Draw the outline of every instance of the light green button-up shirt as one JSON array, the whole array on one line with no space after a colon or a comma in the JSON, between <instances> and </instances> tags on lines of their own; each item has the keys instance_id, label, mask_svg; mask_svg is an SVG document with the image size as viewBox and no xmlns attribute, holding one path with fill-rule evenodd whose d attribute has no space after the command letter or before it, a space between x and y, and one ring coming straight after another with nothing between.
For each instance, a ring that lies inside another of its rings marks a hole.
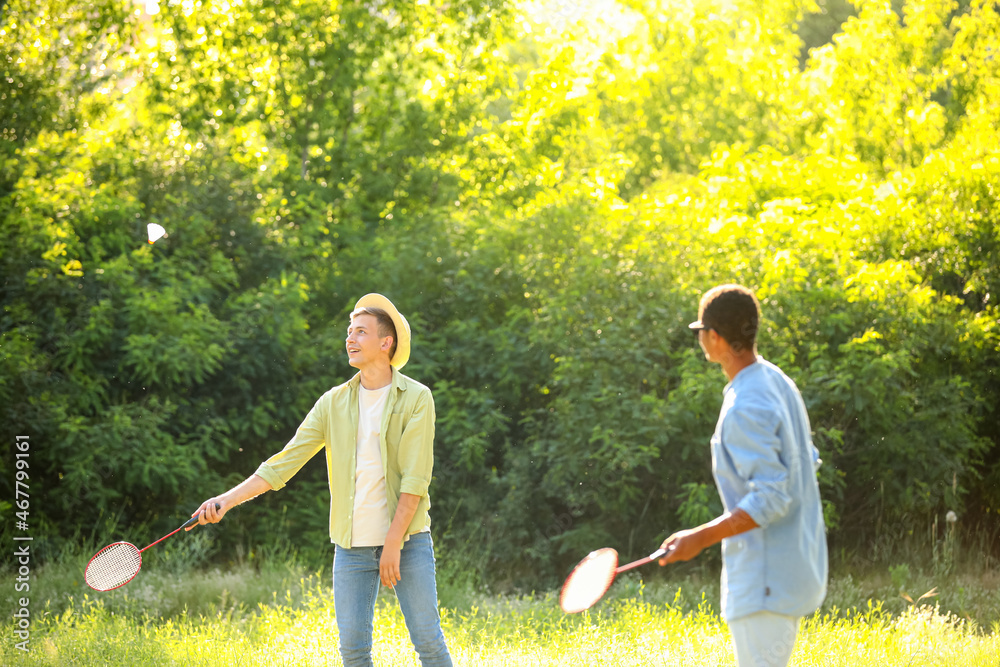
<instances>
[{"instance_id":1,"label":"light green button-up shirt","mask_svg":"<svg viewBox=\"0 0 1000 667\"><path fill-rule=\"evenodd\" d=\"M331 497L330 536L332 542L344 548L351 548L356 466L356 444L359 414L360 372L347 382L326 392L315 404L284 449L260 465L256 472L275 490L281 489L316 453L325 448ZM390 521L395 514L401 492L421 497L417 510L406 532L407 536L430 528L428 488L432 477L435 412L433 399L430 389L392 368L392 381L380 428L380 447L385 480Z\"/></svg>"}]
</instances>

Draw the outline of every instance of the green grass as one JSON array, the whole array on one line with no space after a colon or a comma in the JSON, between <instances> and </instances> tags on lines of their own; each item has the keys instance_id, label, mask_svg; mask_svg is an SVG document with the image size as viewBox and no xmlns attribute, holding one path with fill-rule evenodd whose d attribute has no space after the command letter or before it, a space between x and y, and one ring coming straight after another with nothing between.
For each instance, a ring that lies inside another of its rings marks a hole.
<instances>
[{"instance_id":1,"label":"green grass","mask_svg":"<svg viewBox=\"0 0 1000 667\"><path fill-rule=\"evenodd\" d=\"M181 665L185 667L251 665L340 665L328 567L313 571L275 559L263 567L244 566L180 576L163 568L145 567L136 580L115 592L100 594L85 588L76 562L43 566L32 579L30 653L16 650L12 624L8 623L0 651L0 665ZM520 597L490 596L451 586L444 575L441 584L443 626L456 664L484 666L517 665L732 665L729 633L717 613L718 584L692 577L684 581L644 585L636 574L616 582L608 597L591 611L569 617L560 611L553 593ZM963 581L955 576L938 586L942 594L914 606L898 595L899 572L856 579L847 575L834 577L824 609L803 622L793 660L793 665L845 665L996 665L1000 649L1000 593L987 575ZM418 665L392 592L381 596L376 611L375 662L381 665ZM13 576L0 577L2 610L8 619L15 603ZM906 583L915 599L934 582L907 572Z\"/></svg>"}]
</instances>

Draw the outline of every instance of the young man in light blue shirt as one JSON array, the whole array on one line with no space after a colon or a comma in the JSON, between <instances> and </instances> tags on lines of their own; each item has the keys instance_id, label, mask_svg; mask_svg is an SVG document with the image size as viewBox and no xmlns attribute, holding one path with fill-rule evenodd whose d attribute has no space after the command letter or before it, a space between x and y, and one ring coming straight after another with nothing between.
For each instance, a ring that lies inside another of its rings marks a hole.
<instances>
[{"instance_id":1,"label":"young man in light blue shirt","mask_svg":"<svg viewBox=\"0 0 1000 667\"><path fill-rule=\"evenodd\" d=\"M726 512L709 523L673 534L662 543L668 552L659 564L689 560L706 548L722 541L722 613L732 633L737 664L741 667L775 667L788 665L801 617L816 610L825 597L828 569L826 535L816 473L821 461L812 442L808 415L796 384L777 367L757 355L756 338L760 317L760 306L752 291L737 285L721 285L707 292L700 301L699 320L691 324L708 361L720 364L729 381L724 390L724 401L712 440L712 471Z\"/></svg>"}]
</instances>

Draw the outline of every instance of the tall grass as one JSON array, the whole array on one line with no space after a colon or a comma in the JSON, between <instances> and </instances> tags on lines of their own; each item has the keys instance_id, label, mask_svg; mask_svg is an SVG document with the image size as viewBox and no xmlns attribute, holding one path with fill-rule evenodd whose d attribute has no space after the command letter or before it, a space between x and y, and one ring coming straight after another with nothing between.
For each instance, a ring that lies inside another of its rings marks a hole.
<instances>
[{"instance_id":1,"label":"tall grass","mask_svg":"<svg viewBox=\"0 0 1000 667\"><path fill-rule=\"evenodd\" d=\"M32 579L30 652L16 650L12 624L8 624L0 650L2 665L172 665L217 667L239 665L340 665L328 566L312 569L292 561L272 557L262 564L181 574L164 567L145 567L135 581L116 591L100 594L84 587L78 561L45 565ZM496 596L452 586L447 575L441 576L443 626L456 664L484 666L517 665L732 665L729 633L717 613L718 585L694 580L646 585L635 573L616 582L608 597L591 611L569 617L559 610L553 593L525 596ZM1000 594L992 584L954 578L937 584L942 595L913 604L899 596L900 572L859 581L847 575L833 578L825 608L803 622L794 658L794 665L900 665L996 665L1000 649ZM377 605L374 659L380 665L418 665L397 605L390 592L381 596ZM5 615L14 608L13 578L9 574L0 580ZM903 582L919 594L932 583L930 575L911 573Z\"/></svg>"}]
</instances>

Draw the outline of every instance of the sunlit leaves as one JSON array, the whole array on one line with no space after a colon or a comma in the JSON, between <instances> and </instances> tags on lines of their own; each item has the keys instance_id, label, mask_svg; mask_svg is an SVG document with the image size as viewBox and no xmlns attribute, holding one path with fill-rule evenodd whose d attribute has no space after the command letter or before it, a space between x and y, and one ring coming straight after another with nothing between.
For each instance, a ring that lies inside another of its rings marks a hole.
<instances>
[{"instance_id":1,"label":"sunlit leaves","mask_svg":"<svg viewBox=\"0 0 1000 667\"><path fill-rule=\"evenodd\" d=\"M522 16L504 2L380 3L184 0L124 16L57 1L9 4L1 42L7 70L0 87L3 298L0 397L9 428L48 423L45 439L59 443L44 473L52 489L76 494L100 481L108 487L89 498L98 509L132 496L136 515L192 500L193 486L224 484L248 473L291 432L319 394L351 373L342 358L343 320L358 293L379 290L396 300L415 327L412 375L433 388L439 405L435 501L463 543L472 530L489 532L491 577L532 586L572 562L597 539L632 545L654 543L668 525L705 519L712 506L707 445L726 379L701 356L687 329L701 293L716 282L742 282L756 289L764 308L760 349L800 383L826 465L820 472L828 520L848 537L857 535L858 512L897 522L990 493L973 487L981 467L997 475L985 448L996 392L999 170L995 157L999 21L992 3L910 2L897 14L887 2L864 2L831 42L804 61L794 24L808 2L634 2L591 21L542 17L569 5L539 5ZM293 512L305 533L323 533L325 518L312 499ZM320 467L296 481L314 497L325 488ZM73 522L87 510L74 497L59 508ZM152 247L145 241L149 222L170 232ZM103 455L116 458L102 473L79 472ZM875 498L871 480L892 473ZM80 21L58 32L56 15Z\"/></svg>"},{"instance_id":2,"label":"sunlit leaves","mask_svg":"<svg viewBox=\"0 0 1000 667\"><path fill-rule=\"evenodd\" d=\"M816 150L829 151L836 155L853 154L887 172L917 165L946 139L949 124L939 100L945 92L949 71L943 61L950 38L949 18L956 5L952 0L936 0L932 2L907 3L904 22L892 9L889 2L864 2L858 16L850 18L832 44L817 50L812 54L805 78L812 98L816 100L819 126L810 143Z\"/></svg>"}]
</instances>

